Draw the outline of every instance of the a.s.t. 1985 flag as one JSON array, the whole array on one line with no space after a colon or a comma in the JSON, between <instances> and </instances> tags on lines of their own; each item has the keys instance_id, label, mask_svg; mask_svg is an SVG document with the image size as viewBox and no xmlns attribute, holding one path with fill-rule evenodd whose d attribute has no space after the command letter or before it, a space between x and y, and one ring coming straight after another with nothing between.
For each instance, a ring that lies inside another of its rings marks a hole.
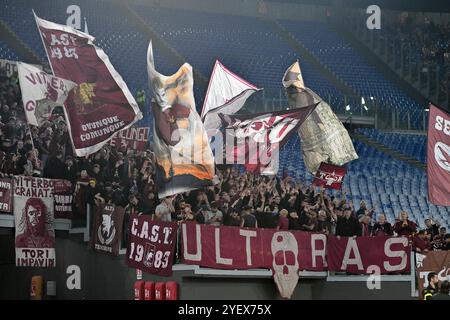
<instances>
[{"instance_id":1,"label":"a.s.t. 1985 flag","mask_svg":"<svg viewBox=\"0 0 450 320\"><path fill-rule=\"evenodd\" d=\"M193 79L192 68L188 63L183 64L177 72L171 76L164 76L155 70L153 55L152 43L150 42L148 49L148 73L150 85L155 100L152 104L152 111L154 116L153 137L153 144L155 155L157 160L156 177L159 198L165 197L206 186L212 185L212 180L214 176L214 160L202 122L196 110L193 92Z\"/></svg>"},{"instance_id":2,"label":"a.s.t. 1985 flag","mask_svg":"<svg viewBox=\"0 0 450 320\"><path fill-rule=\"evenodd\" d=\"M95 38L73 28L41 19L35 16L38 28L53 72L55 76L72 81L78 85L75 89L71 91L64 105L64 110L68 123L69 131L77 156L85 156L97 151L112 138L114 134L123 129L130 127L133 123L143 117L136 102L122 78L113 67L104 51L93 44Z\"/></svg>"},{"instance_id":3,"label":"a.s.t. 1985 flag","mask_svg":"<svg viewBox=\"0 0 450 320\"><path fill-rule=\"evenodd\" d=\"M17 62L19 80L24 108L26 117L29 124L39 126L45 121L49 119L55 106L62 106L66 100L69 92L78 85L74 82L47 74L37 67L21 62Z\"/></svg>"},{"instance_id":4,"label":"a.s.t. 1985 flag","mask_svg":"<svg viewBox=\"0 0 450 320\"><path fill-rule=\"evenodd\" d=\"M430 105L429 112L428 140L427 153L428 196L429 201L437 205L450 206L450 115L433 105Z\"/></svg>"}]
</instances>

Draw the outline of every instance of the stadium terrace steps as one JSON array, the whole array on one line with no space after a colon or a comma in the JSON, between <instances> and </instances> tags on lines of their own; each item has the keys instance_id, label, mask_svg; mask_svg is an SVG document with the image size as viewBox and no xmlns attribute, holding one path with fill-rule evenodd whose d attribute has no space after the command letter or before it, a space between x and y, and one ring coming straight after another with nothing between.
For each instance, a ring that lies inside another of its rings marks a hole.
<instances>
[{"instance_id":1,"label":"stadium terrace steps","mask_svg":"<svg viewBox=\"0 0 450 320\"><path fill-rule=\"evenodd\" d=\"M40 64L43 62L36 53L20 39L8 25L0 19L0 33L2 37L1 41L5 43L16 55L16 57L12 56L12 58L16 58L17 60L21 60L28 63L35 64Z\"/></svg>"},{"instance_id":2,"label":"stadium terrace steps","mask_svg":"<svg viewBox=\"0 0 450 320\"><path fill-rule=\"evenodd\" d=\"M347 28L344 28L339 25L333 25L342 37L348 42L363 56L369 61L371 61L384 76L388 79L399 86L399 87L413 98L425 106L429 103L429 98L427 97L403 77L390 63L390 61L384 60L377 54L373 50L365 41L355 35L352 31Z\"/></svg>"},{"instance_id":3,"label":"stadium terrace steps","mask_svg":"<svg viewBox=\"0 0 450 320\"><path fill-rule=\"evenodd\" d=\"M267 21L272 28L274 32L278 33L282 39L283 39L305 60L313 66L319 72L339 89L342 93L347 95L358 96L357 92L347 85L339 78L316 57L300 42L294 37L292 33L288 31L285 27L276 20L271 19L267 19ZM304 61L299 61L301 67L303 62Z\"/></svg>"},{"instance_id":4,"label":"stadium terrace steps","mask_svg":"<svg viewBox=\"0 0 450 320\"><path fill-rule=\"evenodd\" d=\"M409 156L399 152L384 145L379 142L368 137L362 134L356 133L352 133L351 136L355 139L359 140L391 156L407 163L417 168L421 169L425 171L427 166L423 163Z\"/></svg>"}]
</instances>

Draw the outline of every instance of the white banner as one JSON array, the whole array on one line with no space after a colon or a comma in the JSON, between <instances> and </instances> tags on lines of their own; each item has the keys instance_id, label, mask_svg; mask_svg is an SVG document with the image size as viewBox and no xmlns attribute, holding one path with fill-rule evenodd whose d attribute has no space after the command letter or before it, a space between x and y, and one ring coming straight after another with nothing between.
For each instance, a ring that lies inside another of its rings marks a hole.
<instances>
[{"instance_id":1,"label":"white banner","mask_svg":"<svg viewBox=\"0 0 450 320\"><path fill-rule=\"evenodd\" d=\"M15 235L16 259L16 266L37 267L55 267L55 235L53 225L54 218L53 197L53 181L49 179L21 176L15 176L14 195Z\"/></svg>"},{"instance_id":2,"label":"white banner","mask_svg":"<svg viewBox=\"0 0 450 320\"><path fill-rule=\"evenodd\" d=\"M48 74L36 67L22 62L17 63L18 68L19 80L22 94L22 98L26 116L28 121L31 125L40 126L44 120L48 120L55 106L62 106L67 98L68 94L77 84L71 81L59 78Z\"/></svg>"}]
</instances>

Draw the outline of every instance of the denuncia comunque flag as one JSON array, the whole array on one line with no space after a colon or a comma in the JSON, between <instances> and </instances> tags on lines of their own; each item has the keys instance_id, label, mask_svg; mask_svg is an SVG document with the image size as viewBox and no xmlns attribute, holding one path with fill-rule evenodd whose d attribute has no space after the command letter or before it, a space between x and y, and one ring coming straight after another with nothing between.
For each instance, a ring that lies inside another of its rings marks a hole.
<instances>
[{"instance_id":1,"label":"denuncia comunque flag","mask_svg":"<svg viewBox=\"0 0 450 320\"><path fill-rule=\"evenodd\" d=\"M301 141L303 157L306 166L311 173L315 173L318 170L320 163L325 162L341 166L342 165L358 158L352 142L348 132L326 102L325 102L312 90L304 86L303 79L298 61L288 68L283 78L282 82L287 94L290 108L301 108L314 103L318 104L311 116L301 125L298 131Z\"/></svg>"},{"instance_id":2,"label":"denuncia comunque flag","mask_svg":"<svg viewBox=\"0 0 450 320\"><path fill-rule=\"evenodd\" d=\"M319 168L316 173L314 181L313 180L313 185L322 186L329 189L333 189L340 190L346 173L348 168L334 165L333 164L321 163Z\"/></svg>"},{"instance_id":3,"label":"denuncia comunque flag","mask_svg":"<svg viewBox=\"0 0 450 320\"><path fill-rule=\"evenodd\" d=\"M68 124L70 134L77 156L86 156L97 151L119 131L129 127L143 116L134 98L122 78L113 67L104 51L93 44L95 38L73 28L44 20L35 16L39 31L53 72L55 76L75 82L78 86L70 92L64 105L64 109Z\"/></svg>"},{"instance_id":4,"label":"denuncia comunque flag","mask_svg":"<svg viewBox=\"0 0 450 320\"><path fill-rule=\"evenodd\" d=\"M53 226L54 216L53 180L26 176L15 176L13 205L14 209L15 223L16 266L35 267L55 267L55 235Z\"/></svg>"},{"instance_id":5,"label":"denuncia comunque flag","mask_svg":"<svg viewBox=\"0 0 450 320\"><path fill-rule=\"evenodd\" d=\"M213 136L219 133L222 124L218 113L227 114L234 114L242 108L248 98L254 93L261 90L252 84L243 79L226 68L220 61L216 60L211 76L203 106L202 113L202 117L205 129L209 140L211 141Z\"/></svg>"},{"instance_id":6,"label":"denuncia comunque flag","mask_svg":"<svg viewBox=\"0 0 450 320\"><path fill-rule=\"evenodd\" d=\"M305 108L253 114L233 115L229 115L219 114L222 120L226 135L226 155L227 163L233 163L244 164L249 171L270 175L276 174L278 170L278 150L308 117L317 106L313 104Z\"/></svg>"},{"instance_id":7,"label":"denuncia comunque flag","mask_svg":"<svg viewBox=\"0 0 450 320\"><path fill-rule=\"evenodd\" d=\"M39 126L51 116L54 107L63 105L70 91L78 85L74 82L47 74L39 68L29 64L18 62L18 74L22 97L26 117L29 124Z\"/></svg>"},{"instance_id":8,"label":"denuncia comunque flag","mask_svg":"<svg viewBox=\"0 0 450 320\"><path fill-rule=\"evenodd\" d=\"M427 154L428 195L429 201L437 205L450 206L450 114L443 111L433 105L430 105L429 114L428 139Z\"/></svg>"},{"instance_id":9,"label":"denuncia comunque flag","mask_svg":"<svg viewBox=\"0 0 450 320\"><path fill-rule=\"evenodd\" d=\"M183 64L177 72L171 76L165 76L156 71L154 65L152 46L151 41L148 48L148 73L150 86L153 92L154 100L151 105L154 118L153 133L153 144L155 155L157 160L156 177L159 198L165 197L187 191L196 189L213 184L214 170L214 160L202 122L196 110L193 92L193 81L192 68L188 63Z\"/></svg>"}]
</instances>

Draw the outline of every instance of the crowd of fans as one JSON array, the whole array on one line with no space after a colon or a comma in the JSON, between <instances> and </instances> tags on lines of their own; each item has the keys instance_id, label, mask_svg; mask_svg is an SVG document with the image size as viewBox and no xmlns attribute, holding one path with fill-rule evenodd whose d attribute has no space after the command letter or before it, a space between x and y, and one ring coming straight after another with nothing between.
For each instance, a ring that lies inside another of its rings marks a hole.
<instances>
[{"instance_id":1,"label":"crowd of fans","mask_svg":"<svg viewBox=\"0 0 450 320\"><path fill-rule=\"evenodd\" d=\"M126 242L130 214L134 213L152 216L153 220L170 221L194 221L201 224L267 228L275 228L281 230L298 230L331 234L341 237L397 235L412 236L412 242L417 251L436 250L449 250L450 238L445 229L427 220L425 229L419 230L417 224L409 219L407 212L401 212L397 222L392 226L382 214L374 215L374 210L367 208L363 200L356 209L353 202L346 200L344 191L338 198L328 194L326 190L309 185L303 185L287 175L282 178L240 172L235 166L218 166L216 171L219 184L199 190L195 190L163 199L158 199L155 181L155 157L151 149L139 152L130 149L114 147L107 145L95 154L84 158L74 156L62 110L55 109L51 120L40 127L32 127L30 131L25 118L16 79L11 78L0 81L0 176L29 175L55 179L65 179L72 182L74 195L73 208L74 218L85 219L87 203L93 206L109 203L125 207L124 232Z\"/></svg>"}]
</instances>

